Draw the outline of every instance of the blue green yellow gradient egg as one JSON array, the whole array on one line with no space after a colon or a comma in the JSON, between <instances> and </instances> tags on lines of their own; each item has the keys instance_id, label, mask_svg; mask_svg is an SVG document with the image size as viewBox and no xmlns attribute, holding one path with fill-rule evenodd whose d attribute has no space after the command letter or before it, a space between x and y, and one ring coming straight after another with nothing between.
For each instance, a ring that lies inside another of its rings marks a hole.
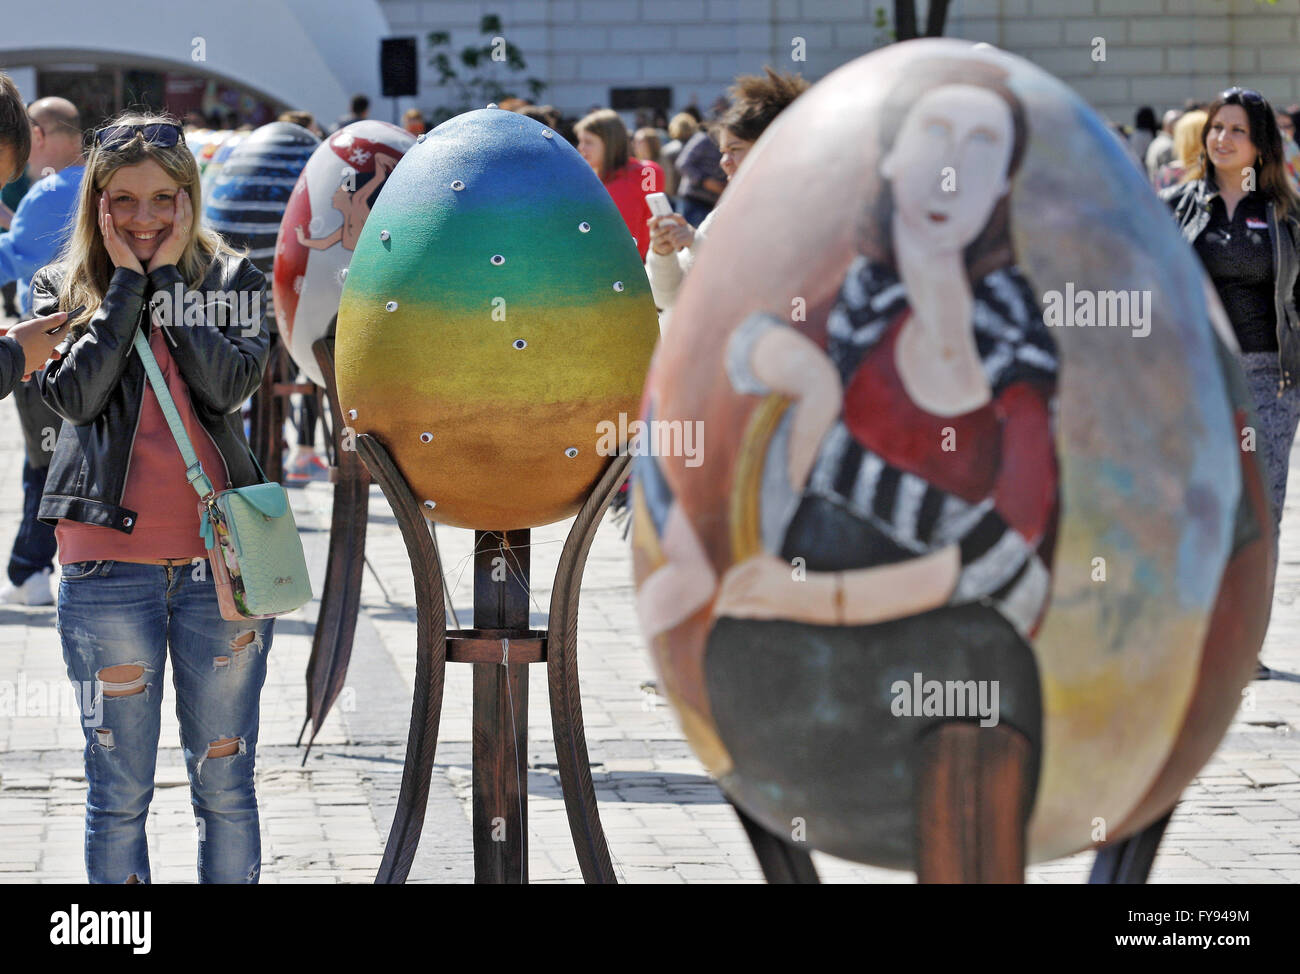
<instances>
[{"instance_id":1,"label":"blue green yellow gradient egg","mask_svg":"<svg viewBox=\"0 0 1300 974\"><path fill-rule=\"evenodd\" d=\"M382 441L431 519L463 528L506 530L549 524L575 512L610 458L598 451L603 423L634 416L658 332L657 315L633 240L602 184L570 144L532 119L496 108L458 115L431 132L402 158L368 219L348 272L337 327L337 370L341 404L352 428Z\"/></svg>"}]
</instances>

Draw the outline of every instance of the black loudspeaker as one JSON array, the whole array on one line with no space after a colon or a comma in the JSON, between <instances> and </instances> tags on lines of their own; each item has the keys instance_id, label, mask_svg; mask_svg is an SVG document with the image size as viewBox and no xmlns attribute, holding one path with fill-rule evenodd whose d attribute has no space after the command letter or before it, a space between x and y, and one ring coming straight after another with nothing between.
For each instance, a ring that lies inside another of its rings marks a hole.
<instances>
[{"instance_id":1,"label":"black loudspeaker","mask_svg":"<svg viewBox=\"0 0 1300 974\"><path fill-rule=\"evenodd\" d=\"M418 94L417 47L415 37L381 39L380 71L383 97L413 96Z\"/></svg>"}]
</instances>

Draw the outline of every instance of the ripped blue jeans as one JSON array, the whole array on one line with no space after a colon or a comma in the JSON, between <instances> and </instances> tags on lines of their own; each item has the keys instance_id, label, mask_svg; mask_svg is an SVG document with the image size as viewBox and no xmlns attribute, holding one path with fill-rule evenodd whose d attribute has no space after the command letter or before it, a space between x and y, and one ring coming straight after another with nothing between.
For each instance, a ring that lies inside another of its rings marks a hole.
<instances>
[{"instance_id":1,"label":"ripped blue jeans","mask_svg":"<svg viewBox=\"0 0 1300 974\"><path fill-rule=\"evenodd\" d=\"M154 787L166 661L170 646L177 714L198 833L198 878L201 883L256 883L260 874L260 828L253 778L261 695L274 620L231 622L221 618L208 562L200 560L171 566L104 561L64 564L58 594L57 624L70 677L82 701L87 787L85 861L90 883L150 882L145 822Z\"/></svg>"}]
</instances>

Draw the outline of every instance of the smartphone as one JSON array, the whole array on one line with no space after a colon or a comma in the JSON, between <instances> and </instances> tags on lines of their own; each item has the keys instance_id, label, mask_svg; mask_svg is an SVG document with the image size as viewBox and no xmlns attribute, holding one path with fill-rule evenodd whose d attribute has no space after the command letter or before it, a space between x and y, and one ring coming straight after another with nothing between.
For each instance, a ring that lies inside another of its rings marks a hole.
<instances>
[{"instance_id":1,"label":"smartphone","mask_svg":"<svg viewBox=\"0 0 1300 974\"><path fill-rule=\"evenodd\" d=\"M85 305L81 305L76 308L68 312L64 322L44 333L48 335L54 335L67 326L68 322L73 320L81 314L85 309Z\"/></svg>"},{"instance_id":2,"label":"smartphone","mask_svg":"<svg viewBox=\"0 0 1300 974\"><path fill-rule=\"evenodd\" d=\"M656 192L646 195L645 199L653 216L663 216L670 215L673 211L671 203L666 195L662 192Z\"/></svg>"}]
</instances>

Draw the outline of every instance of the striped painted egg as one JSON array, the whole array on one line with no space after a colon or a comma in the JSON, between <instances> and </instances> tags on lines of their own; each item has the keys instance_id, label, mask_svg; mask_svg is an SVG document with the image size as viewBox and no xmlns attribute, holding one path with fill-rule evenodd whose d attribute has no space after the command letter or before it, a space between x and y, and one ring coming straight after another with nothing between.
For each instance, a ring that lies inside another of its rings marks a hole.
<instances>
[{"instance_id":1,"label":"striped painted egg","mask_svg":"<svg viewBox=\"0 0 1300 974\"><path fill-rule=\"evenodd\" d=\"M1251 676L1269 615L1272 530L1258 453L1244 443L1253 410L1216 295L1166 209L1101 119L1067 87L1025 60L953 40L896 44L839 68L797 99L758 140L722 200L708 240L681 291L645 393L650 449L634 462L633 537L638 612L663 685L695 750L735 803L773 835L853 860L909 870L940 817L916 812L941 772L928 743L954 728L1013 755L1025 818L1006 801L988 815L1024 839L1028 861L1050 859L1130 835L1164 815L1220 742ZM706 432L707 451L671 449L662 429Z\"/></svg>"},{"instance_id":2,"label":"striped painted egg","mask_svg":"<svg viewBox=\"0 0 1300 974\"><path fill-rule=\"evenodd\" d=\"M273 292L278 328L298 366L318 385L325 385L311 346L332 333L347 270L366 220L388 178L405 152L415 143L415 137L399 127L379 120L359 120L337 131L317 147L299 176L281 222L274 263Z\"/></svg>"},{"instance_id":3,"label":"striped painted egg","mask_svg":"<svg viewBox=\"0 0 1300 974\"><path fill-rule=\"evenodd\" d=\"M467 528L502 530L544 525L574 513L619 446L629 416L634 416L659 328L647 278L631 235L602 184L573 147L546 127L523 115L488 108L466 113L443 123L405 154L375 204L353 256L339 309L336 352L340 401L354 429L381 439L432 520Z\"/></svg>"},{"instance_id":4,"label":"striped painted egg","mask_svg":"<svg viewBox=\"0 0 1300 974\"><path fill-rule=\"evenodd\" d=\"M225 237L234 246L248 248L250 260L268 275L272 271L276 240L281 219L299 174L319 141L311 132L293 123L274 122L257 129L238 142L220 164L220 169L209 189L205 187L204 224ZM220 149L210 166L219 164Z\"/></svg>"}]
</instances>

